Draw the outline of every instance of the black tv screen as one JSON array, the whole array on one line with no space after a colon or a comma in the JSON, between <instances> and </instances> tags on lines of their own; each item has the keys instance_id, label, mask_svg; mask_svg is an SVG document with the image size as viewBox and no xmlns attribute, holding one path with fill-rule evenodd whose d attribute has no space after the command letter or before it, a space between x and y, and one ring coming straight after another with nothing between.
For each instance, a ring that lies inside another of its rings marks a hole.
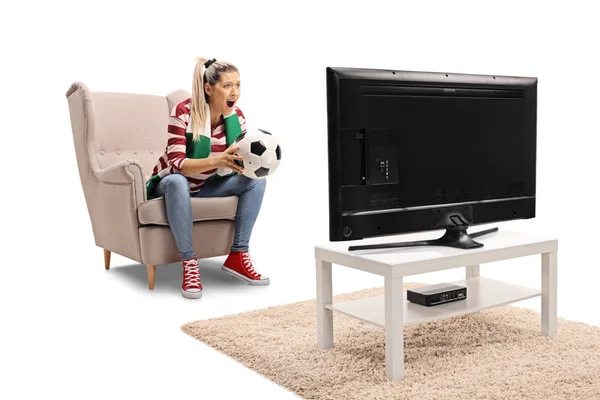
<instances>
[{"instance_id":1,"label":"black tv screen","mask_svg":"<svg viewBox=\"0 0 600 400\"><path fill-rule=\"evenodd\" d=\"M353 240L376 236L445 228L457 223L456 219L468 226L516 219L535 217L537 78L389 70L327 67L326 72L327 92L330 240Z\"/></svg>"}]
</instances>

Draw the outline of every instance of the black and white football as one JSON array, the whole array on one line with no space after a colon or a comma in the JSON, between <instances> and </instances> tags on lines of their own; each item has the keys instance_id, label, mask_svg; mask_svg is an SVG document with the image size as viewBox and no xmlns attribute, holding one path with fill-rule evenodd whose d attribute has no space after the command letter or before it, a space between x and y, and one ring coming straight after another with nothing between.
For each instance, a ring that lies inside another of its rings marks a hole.
<instances>
[{"instance_id":1,"label":"black and white football","mask_svg":"<svg viewBox=\"0 0 600 400\"><path fill-rule=\"evenodd\" d=\"M254 179L261 179L273 174L279 165L281 160L281 150L279 142L272 134L262 129L248 129L246 133L239 136L236 140L236 142L240 148L237 154L243 157L243 160L236 160L237 163L244 167L243 174L248 177Z\"/></svg>"}]
</instances>

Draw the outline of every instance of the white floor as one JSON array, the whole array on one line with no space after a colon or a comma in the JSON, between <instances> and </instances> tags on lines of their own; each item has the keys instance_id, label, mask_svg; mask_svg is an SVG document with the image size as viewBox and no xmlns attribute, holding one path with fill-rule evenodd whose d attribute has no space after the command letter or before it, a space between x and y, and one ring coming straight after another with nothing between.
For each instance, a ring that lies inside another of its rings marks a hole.
<instances>
[{"instance_id":1,"label":"white floor","mask_svg":"<svg viewBox=\"0 0 600 400\"><path fill-rule=\"evenodd\" d=\"M310 240L289 250L285 246L285 235L273 236L273 243L255 245L253 257L260 265L259 270L272 278L270 287L252 287L219 271L223 257L206 260L200 265L205 294L200 300L183 299L179 292L181 273L179 264L158 266L155 291L147 290L146 267L119 256L113 256L111 271L104 270L102 250L94 246L91 233L81 229L78 238L69 237L79 243L70 254L60 253L49 245L65 238L49 237L45 251L38 256L3 266L3 278L0 282L2 298L2 380L7 379L0 386L0 398L30 398L54 394L63 399L98 398L179 398L185 396L196 398L266 398L289 399L297 397L180 331L182 323L315 298L313 254ZM558 316L600 326L600 314L592 303L600 276L598 262L594 262L567 239L559 243ZM529 257L481 266L481 275L536 287L540 285L540 257ZM382 279L357 271L352 271L333 265L334 294L383 285ZM464 278L464 268L412 277L405 280L435 283ZM539 310L540 298L523 301L517 305ZM534 226L534 221L522 221L516 226ZM3 397L3 390L12 396ZM505 226L515 229L515 223Z\"/></svg>"},{"instance_id":2,"label":"white floor","mask_svg":"<svg viewBox=\"0 0 600 400\"><path fill-rule=\"evenodd\" d=\"M536 169L536 219L502 226L558 235L558 316L600 326L600 313L596 304L600 279L597 226L598 180L598 58L593 56L599 27L592 3L567 6L550 2L515 2L514 6L472 1L442 8L418 2L369 2L357 8L321 0L315 8L305 1L298 7L280 9L255 1L227 1L227 18L206 18L206 2L178 2L178 8L204 24L190 43L180 46L172 24L165 26L166 7L145 3L140 17L138 2L118 1L118 9L102 2L11 2L0 25L5 57L1 72L3 152L0 281L0 399L204 399L257 398L292 399L294 395L184 334L179 329L182 323L315 298L313 244L327 237L327 157L325 67L334 66L539 77ZM180 296L180 265L158 266L155 291L147 290L145 266L114 256L112 270L104 271L102 249L95 247L76 163L65 91L74 81L82 81L93 90L163 95L179 88L190 90L194 58L199 56L231 61L241 69L244 89L240 105L252 126L268 128L282 140L283 162L270 182L253 238L253 256L273 282L269 287L252 287L220 272L218 259L202 262L203 299L187 300ZM526 285L540 285L540 260L531 258L481 266L481 275ZM334 267L334 294L383 285L382 279ZM433 283L463 278L463 269L405 279ZM203 33L218 34L227 29L225 40L204 40ZM539 310L539 298L518 304ZM426 14L430 24L423 28L422 18L410 18ZM361 30L348 21L360 21ZM188 17L180 29L188 29Z\"/></svg>"}]
</instances>

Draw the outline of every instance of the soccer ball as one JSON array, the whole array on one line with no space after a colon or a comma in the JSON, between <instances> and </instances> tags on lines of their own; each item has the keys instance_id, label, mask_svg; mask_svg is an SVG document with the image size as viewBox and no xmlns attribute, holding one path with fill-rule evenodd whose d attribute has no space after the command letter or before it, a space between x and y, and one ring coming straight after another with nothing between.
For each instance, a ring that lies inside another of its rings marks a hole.
<instances>
[{"instance_id":1,"label":"soccer ball","mask_svg":"<svg viewBox=\"0 0 600 400\"><path fill-rule=\"evenodd\" d=\"M236 163L244 168L243 175L253 179L257 179L264 178L272 174L278 168L281 158L281 150L278 140L270 133L262 129L248 129L246 133L239 136L235 141L240 148L237 154L243 157L243 160L235 160Z\"/></svg>"}]
</instances>

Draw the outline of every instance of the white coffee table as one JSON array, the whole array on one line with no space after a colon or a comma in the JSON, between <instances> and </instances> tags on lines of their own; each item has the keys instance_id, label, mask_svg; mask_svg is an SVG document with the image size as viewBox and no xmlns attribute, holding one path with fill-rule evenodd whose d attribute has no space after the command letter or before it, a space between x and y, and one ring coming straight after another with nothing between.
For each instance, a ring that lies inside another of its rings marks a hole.
<instances>
[{"instance_id":1,"label":"white coffee table","mask_svg":"<svg viewBox=\"0 0 600 400\"><path fill-rule=\"evenodd\" d=\"M557 306L557 261L558 239L509 231L501 229L497 232L475 239L485 247L469 250L441 247L422 247L381 250L365 250L349 252L347 246L378 243L432 239L439 237L444 232L436 231L349 242L332 242L316 246L318 344L324 349L333 347L333 310L385 329L385 344L386 374L389 379L395 380L404 379L404 326L443 319L505 305L541 295L541 333L552 337L556 332ZM403 288L403 277L466 266L466 279L451 283L467 286L467 299L430 307L422 306L406 301L406 292ZM332 303L332 263L384 276L384 296ZM525 287L479 276L480 264L541 253L541 289ZM486 228L472 228L468 232L476 232Z\"/></svg>"}]
</instances>

